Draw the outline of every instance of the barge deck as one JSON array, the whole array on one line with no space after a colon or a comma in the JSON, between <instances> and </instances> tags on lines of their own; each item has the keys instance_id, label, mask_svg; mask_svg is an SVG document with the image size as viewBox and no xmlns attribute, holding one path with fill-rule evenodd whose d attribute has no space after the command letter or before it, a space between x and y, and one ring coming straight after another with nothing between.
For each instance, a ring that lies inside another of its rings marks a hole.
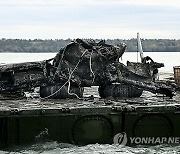
<instances>
[{"instance_id":1,"label":"barge deck","mask_svg":"<svg viewBox=\"0 0 180 154\"><path fill-rule=\"evenodd\" d=\"M180 137L180 93L179 93L171 99L146 92L139 98L114 100L110 99L101 99L97 97L87 97L83 100L74 99L56 100L25 99L17 100L0 100L0 145L1 149L10 147L14 145L22 145L42 141L57 141L59 142L80 145L99 143L111 144L115 142L114 137L120 133L125 132L128 138L133 137ZM131 146L130 140L127 140L127 144Z\"/></svg>"}]
</instances>

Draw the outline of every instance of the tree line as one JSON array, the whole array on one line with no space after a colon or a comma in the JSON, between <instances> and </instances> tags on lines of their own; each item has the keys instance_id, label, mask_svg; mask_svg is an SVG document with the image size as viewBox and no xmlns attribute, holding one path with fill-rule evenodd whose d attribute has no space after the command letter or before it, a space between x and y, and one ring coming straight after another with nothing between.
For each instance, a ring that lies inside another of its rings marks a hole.
<instances>
[{"instance_id":1,"label":"tree line","mask_svg":"<svg viewBox=\"0 0 180 154\"><path fill-rule=\"evenodd\" d=\"M1 40L0 38L0 52L32 52L30 53L39 52L58 52L60 48L64 47L72 41L74 40L70 39L54 39L56 40L49 39L45 40L39 39L30 40L22 39L6 39L2 38ZM141 39L144 52L179 52L180 50L180 40L170 39ZM136 52L137 50L137 40L134 38L126 40L122 39L109 39L105 40L107 44L116 45L120 43L120 42L124 42L127 46L126 51L129 52ZM97 42L101 40L97 39L95 41ZM87 41L91 39L85 39Z\"/></svg>"}]
</instances>

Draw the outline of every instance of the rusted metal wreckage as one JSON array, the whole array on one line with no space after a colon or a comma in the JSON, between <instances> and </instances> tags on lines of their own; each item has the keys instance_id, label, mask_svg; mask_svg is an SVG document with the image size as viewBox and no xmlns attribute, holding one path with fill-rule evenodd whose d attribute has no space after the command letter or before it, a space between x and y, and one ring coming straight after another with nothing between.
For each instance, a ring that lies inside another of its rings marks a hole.
<instances>
[{"instance_id":1,"label":"rusted metal wreckage","mask_svg":"<svg viewBox=\"0 0 180 154\"><path fill-rule=\"evenodd\" d=\"M41 98L71 98L75 97L79 98L83 98L83 87L99 86L99 93L102 98L105 98L110 96L115 97L140 97L144 89L153 93L160 93L173 98L173 89L165 84L155 82L155 76L157 72L157 68L165 66L161 63L154 62L150 57L143 57L142 52L141 55L142 62L136 63L127 61L127 66L119 62L119 59L125 51L126 46L123 42L116 46L106 44L105 41L96 42L92 40L87 42L80 39L77 39L61 49L53 59L44 60L44 61L13 64L0 65L0 91L1 95L11 96L13 94L17 95L29 91L33 91L35 87L40 87L40 94Z\"/></svg>"},{"instance_id":2,"label":"rusted metal wreckage","mask_svg":"<svg viewBox=\"0 0 180 154\"><path fill-rule=\"evenodd\" d=\"M51 141L80 145L100 143L101 144L122 144L125 138L128 145L132 145L137 144L129 142L131 137L149 137L168 139L161 143L169 144L168 137L176 137L180 136L180 109L179 100L180 96L178 94L172 99L167 98L174 96L173 88L161 82L157 82L155 78L158 72L158 68L165 66L161 63L156 63L149 57L144 57L140 47L139 50L141 57L141 62L128 62L126 66L118 61L125 51L126 45L121 43L117 46L108 45L103 40L97 43L93 41L87 42L77 39L61 49L55 57L51 59L38 62L32 62L13 64L0 65L0 95L10 100L0 100L0 149L5 149L15 145L24 145L32 143ZM92 86L99 86L99 94L101 98L91 97L83 97L83 88ZM27 99L15 100L16 97L21 97L23 93L33 91L37 86L41 99ZM158 97L150 95L145 91L141 97L143 90L149 91L153 93L160 93L168 97ZM79 99L53 100L43 100L47 98L77 98ZM118 99L105 99L108 97L118 97ZM137 46L141 47L140 39ZM154 142L147 142L147 144L154 144ZM126 98L128 97L140 97L140 98ZM121 134L125 134L123 138ZM120 97L126 97L125 99Z\"/></svg>"}]
</instances>

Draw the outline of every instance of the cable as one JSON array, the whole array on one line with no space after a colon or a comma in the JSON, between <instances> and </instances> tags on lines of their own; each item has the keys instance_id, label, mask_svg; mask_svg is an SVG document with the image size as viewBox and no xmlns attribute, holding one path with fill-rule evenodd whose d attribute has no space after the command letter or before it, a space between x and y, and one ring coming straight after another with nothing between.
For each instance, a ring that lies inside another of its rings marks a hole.
<instances>
[{"instance_id":1,"label":"cable","mask_svg":"<svg viewBox=\"0 0 180 154\"><path fill-rule=\"evenodd\" d=\"M53 96L59 92L66 84L70 82L72 75L78 66L81 61L81 59L88 50L85 50L81 56L79 60L74 68L70 74L68 80L56 91L50 95L43 98L40 99L47 99ZM69 88L70 88L70 87L69 86ZM78 97L77 96L77 98L78 98Z\"/></svg>"},{"instance_id":2,"label":"cable","mask_svg":"<svg viewBox=\"0 0 180 154\"><path fill-rule=\"evenodd\" d=\"M92 69L92 56L93 52L92 50L90 57L90 61L89 59L90 65L89 63L90 70L93 75L93 78L92 83L94 83L95 77L95 75Z\"/></svg>"}]
</instances>

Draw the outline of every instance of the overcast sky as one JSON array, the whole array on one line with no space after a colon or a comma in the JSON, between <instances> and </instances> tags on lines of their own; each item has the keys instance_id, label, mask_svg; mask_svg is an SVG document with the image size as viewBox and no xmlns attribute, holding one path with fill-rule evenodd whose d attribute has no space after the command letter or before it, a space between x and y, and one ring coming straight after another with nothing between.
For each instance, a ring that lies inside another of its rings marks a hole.
<instances>
[{"instance_id":1,"label":"overcast sky","mask_svg":"<svg viewBox=\"0 0 180 154\"><path fill-rule=\"evenodd\" d=\"M39 39L48 39L87 38L112 39L116 38L125 39L135 38L137 32L140 32L140 36L143 38L157 38L180 39L180 0L0 0L0 38Z\"/></svg>"}]
</instances>

